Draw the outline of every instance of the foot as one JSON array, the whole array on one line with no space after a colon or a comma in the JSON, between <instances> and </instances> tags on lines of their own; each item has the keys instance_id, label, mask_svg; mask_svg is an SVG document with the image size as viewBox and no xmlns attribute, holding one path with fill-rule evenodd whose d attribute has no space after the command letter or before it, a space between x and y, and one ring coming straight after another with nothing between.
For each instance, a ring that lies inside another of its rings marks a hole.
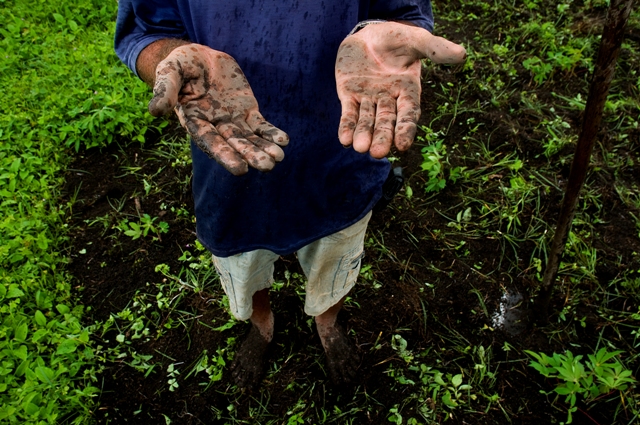
<instances>
[{"instance_id":1,"label":"foot","mask_svg":"<svg viewBox=\"0 0 640 425\"><path fill-rule=\"evenodd\" d=\"M242 343L236 353L235 358L231 366L232 377L238 387L241 388L250 389L260 382L263 373L264 365L264 355L268 346L269 342L261 333L256 326L252 326L246 338Z\"/></svg>"},{"instance_id":2,"label":"foot","mask_svg":"<svg viewBox=\"0 0 640 425\"><path fill-rule=\"evenodd\" d=\"M319 330L319 334L325 350L330 378L335 385L343 385L353 383L360 360L357 354L355 345L350 340L341 326L337 324L332 325Z\"/></svg>"}]
</instances>

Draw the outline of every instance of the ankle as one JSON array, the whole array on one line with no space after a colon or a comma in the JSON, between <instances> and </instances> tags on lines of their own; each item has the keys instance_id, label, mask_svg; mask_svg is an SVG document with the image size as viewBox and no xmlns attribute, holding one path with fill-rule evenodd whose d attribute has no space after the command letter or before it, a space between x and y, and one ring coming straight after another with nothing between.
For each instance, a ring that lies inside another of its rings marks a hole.
<instances>
[{"instance_id":1,"label":"ankle","mask_svg":"<svg viewBox=\"0 0 640 425\"><path fill-rule=\"evenodd\" d=\"M340 331L335 321L331 322L320 322L316 321L316 329L319 336L324 349L326 350L328 345L330 345L333 340Z\"/></svg>"},{"instance_id":2,"label":"ankle","mask_svg":"<svg viewBox=\"0 0 640 425\"><path fill-rule=\"evenodd\" d=\"M250 319L253 326L258 330L261 335L267 342L271 342L273 338L274 330L274 317L273 313L269 310L268 314L262 315L252 315Z\"/></svg>"}]
</instances>

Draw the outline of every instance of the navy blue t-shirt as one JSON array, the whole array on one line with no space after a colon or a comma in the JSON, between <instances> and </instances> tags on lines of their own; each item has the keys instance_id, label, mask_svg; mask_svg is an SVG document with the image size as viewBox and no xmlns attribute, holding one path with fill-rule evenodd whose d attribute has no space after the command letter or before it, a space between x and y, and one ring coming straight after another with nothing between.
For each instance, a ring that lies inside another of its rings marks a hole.
<instances>
[{"instance_id":1,"label":"navy blue t-shirt","mask_svg":"<svg viewBox=\"0 0 640 425\"><path fill-rule=\"evenodd\" d=\"M343 148L337 136L341 107L336 90L334 66L339 44L361 19L381 19L410 21L430 31L434 28L430 0L353 1L345 0L302 1L298 0L228 0L224 1L188 0L120 0L115 39L116 53L133 72L140 51L153 41L164 38L183 38L230 54L242 68L257 99L261 113L267 120L290 135L290 144L283 148L286 157L269 172L263 173L251 168L245 176L234 176L192 144L194 193L197 233L200 240L214 255L224 257L257 249L267 249L285 256L320 238L344 229L359 220L370 211L381 196L381 187L389 172L388 160L374 160L370 155Z\"/></svg>"}]
</instances>

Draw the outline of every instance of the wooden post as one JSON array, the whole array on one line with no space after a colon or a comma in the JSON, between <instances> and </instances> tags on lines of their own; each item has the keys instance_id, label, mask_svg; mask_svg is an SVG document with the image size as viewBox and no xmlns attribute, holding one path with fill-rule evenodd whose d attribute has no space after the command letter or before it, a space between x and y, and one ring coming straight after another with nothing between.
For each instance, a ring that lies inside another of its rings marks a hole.
<instances>
[{"instance_id":1,"label":"wooden post","mask_svg":"<svg viewBox=\"0 0 640 425\"><path fill-rule=\"evenodd\" d=\"M580 192L586 177L592 151L597 135L610 85L613 78L617 59L624 36L624 29L632 8L633 0L611 0L610 6L604 27L600 46L585 110L582 129L578 140L569 178L548 261L539 293L535 301L534 309L536 313L536 321L547 324L549 315L548 308L561 257L571 226Z\"/></svg>"}]
</instances>

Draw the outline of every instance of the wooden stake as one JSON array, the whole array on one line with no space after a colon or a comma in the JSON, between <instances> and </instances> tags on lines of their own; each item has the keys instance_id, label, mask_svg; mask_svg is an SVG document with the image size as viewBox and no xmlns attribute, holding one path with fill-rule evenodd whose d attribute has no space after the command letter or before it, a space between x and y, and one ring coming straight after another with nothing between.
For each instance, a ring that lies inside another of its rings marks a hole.
<instances>
[{"instance_id":1,"label":"wooden stake","mask_svg":"<svg viewBox=\"0 0 640 425\"><path fill-rule=\"evenodd\" d=\"M536 313L535 320L543 324L548 322L548 308L561 257L571 226L580 192L585 180L593 148L601 120L605 103L614 74L616 63L624 36L624 29L632 8L633 0L611 0L610 6L604 27L600 46L585 110L582 129L578 140L569 178L548 261L539 293L535 301L534 309Z\"/></svg>"}]
</instances>

